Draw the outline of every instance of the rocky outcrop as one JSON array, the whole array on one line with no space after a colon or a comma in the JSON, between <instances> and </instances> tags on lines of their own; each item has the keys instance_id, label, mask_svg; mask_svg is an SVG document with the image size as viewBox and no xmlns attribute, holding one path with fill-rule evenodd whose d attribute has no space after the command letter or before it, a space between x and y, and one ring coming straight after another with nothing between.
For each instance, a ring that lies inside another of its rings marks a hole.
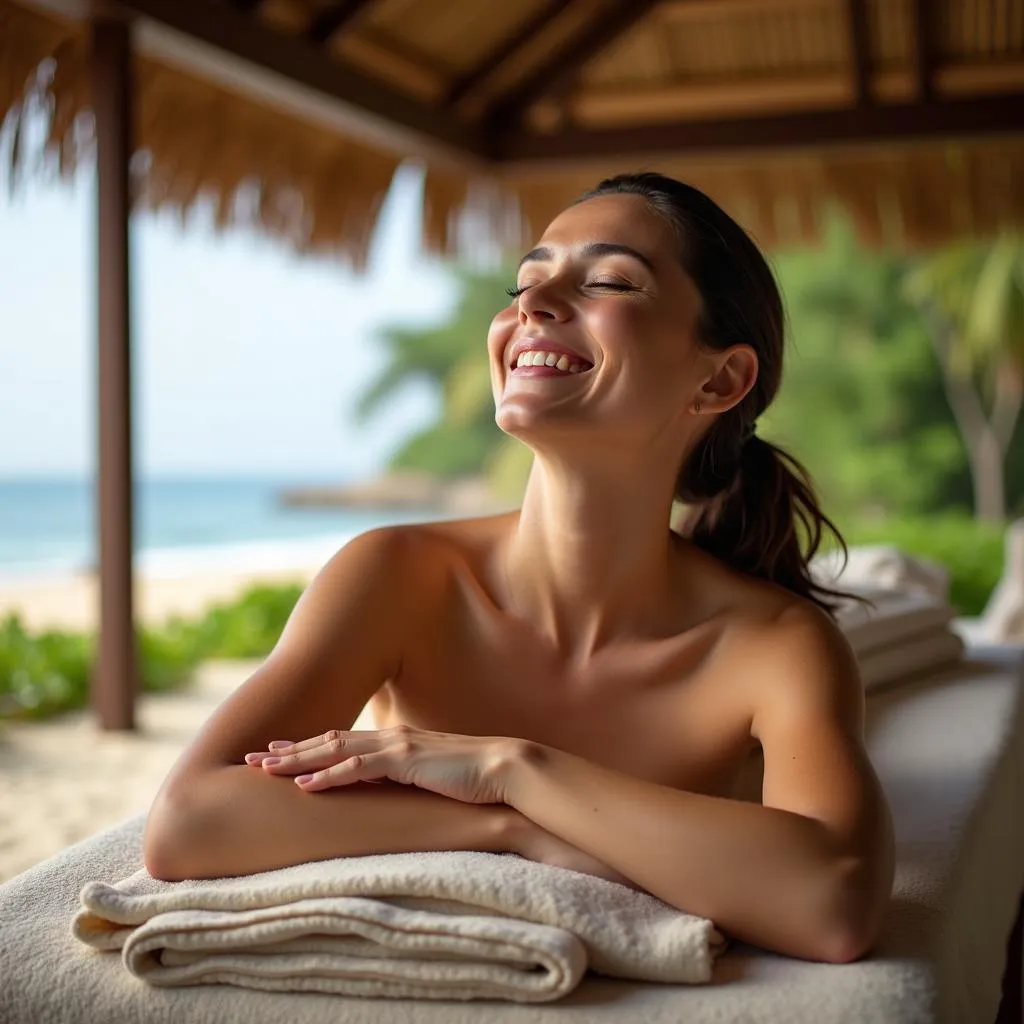
<instances>
[{"instance_id":1,"label":"rocky outcrop","mask_svg":"<svg viewBox=\"0 0 1024 1024\"><path fill-rule=\"evenodd\" d=\"M486 480L481 477L469 477L448 481L418 472L403 471L387 473L373 479L350 485L288 488L279 492L278 501L286 507L317 508L331 507L422 510L459 514L486 514L505 510L511 507L507 502L500 502L493 494Z\"/></svg>"}]
</instances>

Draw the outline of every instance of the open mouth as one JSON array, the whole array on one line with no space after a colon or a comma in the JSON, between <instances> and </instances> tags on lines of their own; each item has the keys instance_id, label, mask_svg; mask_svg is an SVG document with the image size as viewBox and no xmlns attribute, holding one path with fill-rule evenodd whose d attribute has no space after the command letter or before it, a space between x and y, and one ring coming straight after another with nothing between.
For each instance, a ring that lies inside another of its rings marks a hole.
<instances>
[{"instance_id":1,"label":"open mouth","mask_svg":"<svg viewBox=\"0 0 1024 1024\"><path fill-rule=\"evenodd\" d=\"M546 376L563 375L567 376L586 372L593 368L593 364L576 356L570 356L562 353L539 350L522 351L510 372L520 376Z\"/></svg>"}]
</instances>

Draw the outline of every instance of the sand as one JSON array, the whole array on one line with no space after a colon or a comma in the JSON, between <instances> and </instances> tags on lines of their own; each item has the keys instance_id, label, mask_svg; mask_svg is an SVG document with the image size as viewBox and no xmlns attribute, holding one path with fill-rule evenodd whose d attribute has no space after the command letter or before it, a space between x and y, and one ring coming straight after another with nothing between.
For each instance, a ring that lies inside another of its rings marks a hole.
<instances>
[{"instance_id":1,"label":"sand","mask_svg":"<svg viewBox=\"0 0 1024 1024\"><path fill-rule=\"evenodd\" d=\"M170 768L217 706L254 671L259 662L210 662L201 666L192 689L141 695L137 704L137 730L133 732L105 732L99 728L92 710L79 710L36 722L0 722L0 855L0 883L83 838L139 812L148 810Z\"/></svg>"},{"instance_id":2,"label":"sand","mask_svg":"<svg viewBox=\"0 0 1024 1024\"><path fill-rule=\"evenodd\" d=\"M72 843L149 808L171 766L218 705L254 671L259 661L211 661L200 667L193 687L185 690L141 695L137 703L137 732L103 732L89 708L34 722L0 721L0 884ZM223 569L170 576L139 577L136 581L136 607L139 620L153 625L173 614L196 616L212 603L231 599L253 583L307 583L322 566L317 564L257 573ZM29 629L60 628L85 631L96 627L96 580L84 575L42 580L0 580L0 620L10 611L18 612Z\"/></svg>"},{"instance_id":3,"label":"sand","mask_svg":"<svg viewBox=\"0 0 1024 1024\"><path fill-rule=\"evenodd\" d=\"M211 604L232 599L253 584L307 584L324 564L316 563L269 570L218 569L170 575L136 575L134 600L138 621L154 626L172 615L197 617ZM98 613L98 591L96 578L82 573L62 577L17 579L0 577L0 620L11 612L17 612L29 630L57 628L79 631L95 629Z\"/></svg>"}]
</instances>

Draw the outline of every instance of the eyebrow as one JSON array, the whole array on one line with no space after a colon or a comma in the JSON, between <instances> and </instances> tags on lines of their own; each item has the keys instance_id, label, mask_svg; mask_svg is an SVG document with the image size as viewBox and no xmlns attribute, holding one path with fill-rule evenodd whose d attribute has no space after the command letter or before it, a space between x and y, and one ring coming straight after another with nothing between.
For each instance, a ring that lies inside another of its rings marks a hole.
<instances>
[{"instance_id":1,"label":"eyebrow","mask_svg":"<svg viewBox=\"0 0 1024 1024\"><path fill-rule=\"evenodd\" d=\"M603 242L592 242L584 245L581 250L582 255L589 257L598 257L610 255L624 255L632 258L639 262L652 273L656 273L653 263L644 255L631 247L617 243ZM520 269L525 263L532 261L547 261L553 259L553 251L546 247L538 247L527 253L521 260L519 264Z\"/></svg>"}]
</instances>

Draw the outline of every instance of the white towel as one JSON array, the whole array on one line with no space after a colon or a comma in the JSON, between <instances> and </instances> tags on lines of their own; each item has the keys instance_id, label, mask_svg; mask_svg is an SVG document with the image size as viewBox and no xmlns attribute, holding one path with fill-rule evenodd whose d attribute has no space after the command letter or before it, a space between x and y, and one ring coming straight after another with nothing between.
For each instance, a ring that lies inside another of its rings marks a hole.
<instances>
[{"instance_id":1,"label":"white towel","mask_svg":"<svg viewBox=\"0 0 1024 1024\"><path fill-rule=\"evenodd\" d=\"M937 631L948 630L956 614L955 609L947 603L924 594L857 587L854 591L873 601L874 607L869 607L853 601L843 601L836 615L836 621L858 656L897 644L902 640Z\"/></svg>"},{"instance_id":2,"label":"white towel","mask_svg":"<svg viewBox=\"0 0 1024 1024\"><path fill-rule=\"evenodd\" d=\"M833 549L816 555L811 561L809 568L812 575L826 585L849 590L858 590L863 587L874 587L927 594L940 601L946 601L949 595L950 575L948 569L940 563L918 556L911 555L892 544L879 544L850 547L845 568L841 549Z\"/></svg>"},{"instance_id":3,"label":"white towel","mask_svg":"<svg viewBox=\"0 0 1024 1024\"><path fill-rule=\"evenodd\" d=\"M279 991L311 991L373 997L544 1002L560 998L578 986L587 968L611 976L661 982L694 983L710 981L714 958L725 949L726 941L709 920L683 913L650 895L591 875L545 865L516 856L469 851L352 856L311 862L246 876L168 882L154 879L143 868L114 885L93 880L80 891L81 907L71 924L74 937L99 950L120 950L125 967L138 978L157 986L220 984Z\"/></svg>"},{"instance_id":4,"label":"white towel","mask_svg":"<svg viewBox=\"0 0 1024 1024\"><path fill-rule=\"evenodd\" d=\"M890 645L872 650L857 657L862 681L865 691L869 692L898 681L909 680L927 671L934 671L961 661L965 648L964 640L949 628L936 628L900 640Z\"/></svg>"},{"instance_id":5,"label":"white towel","mask_svg":"<svg viewBox=\"0 0 1024 1024\"><path fill-rule=\"evenodd\" d=\"M945 601L920 591L906 592L861 585L850 589L872 600L874 607L867 607L853 601L845 601L837 611L836 622L848 640L857 660L865 690L870 691L904 679L908 680L925 671L934 670L959 661L966 646L954 627L955 609Z\"/></svg>"}]
</instances>

